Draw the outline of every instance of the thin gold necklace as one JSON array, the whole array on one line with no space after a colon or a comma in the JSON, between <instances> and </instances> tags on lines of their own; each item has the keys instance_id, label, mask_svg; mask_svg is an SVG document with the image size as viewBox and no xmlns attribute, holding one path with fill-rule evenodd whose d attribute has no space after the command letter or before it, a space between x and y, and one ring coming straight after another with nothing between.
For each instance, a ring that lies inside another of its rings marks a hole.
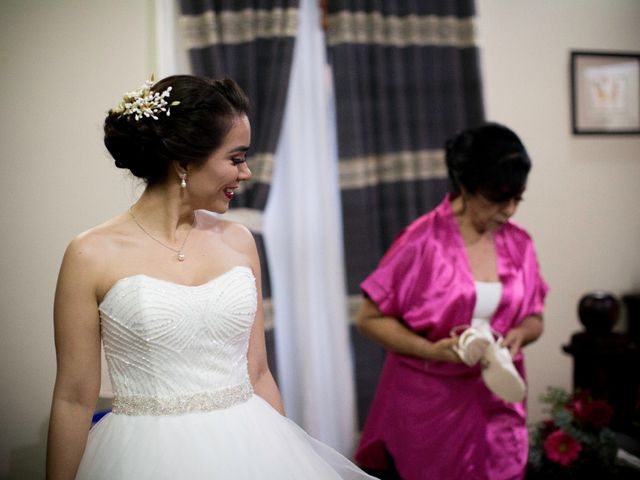
<instances>
[{"instance_id":1,"label":"thin gold necklace","mask_svg":"<svg viewBox=\"0 0 640 480\"><path fill-rule=\"evenodd\" d=\"M155 241L162 246L172 251L177 254L178 261L183 262L185 259L184 248L191 231L195 228L196 224L196 219L195 212L190 230L187 233L179 250L167 245L163 242L156 238L152 235L143 227L135 216L132 211L132 207L130 207L128 212L134 221L141 230L150 238Z\"/></svg>"}]
</instances>

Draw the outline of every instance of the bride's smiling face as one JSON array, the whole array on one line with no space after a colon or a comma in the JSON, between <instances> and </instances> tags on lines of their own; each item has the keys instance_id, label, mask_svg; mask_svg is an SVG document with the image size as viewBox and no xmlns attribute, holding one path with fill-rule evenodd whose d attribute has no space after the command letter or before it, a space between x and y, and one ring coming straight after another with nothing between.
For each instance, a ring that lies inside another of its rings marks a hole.
<instances>
[{"instance_id":1,"label":"bride's smiling face","mask_svg":"<svg viewBox=\"0 0 640 480\"><path fill-rule=\"evenodd\" d=\"M220 213L226 212L237 188L241 182L249 180L251 176L251 172L246 162L247 151L250 145L251 133L250 122L245 114L234 119L230 130L219 148L212 153L204 164L200 166L189 168L187 179L187 190L193 209L204 209Z\"/></svg>"}]
</instances>

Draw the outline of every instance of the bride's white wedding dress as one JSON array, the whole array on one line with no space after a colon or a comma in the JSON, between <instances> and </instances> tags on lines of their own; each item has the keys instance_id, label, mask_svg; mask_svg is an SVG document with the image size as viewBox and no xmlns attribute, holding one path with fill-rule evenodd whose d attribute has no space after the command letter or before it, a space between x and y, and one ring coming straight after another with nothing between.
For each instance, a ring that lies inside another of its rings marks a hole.
<instances>
[{"instance_id":1,"label":"bride's white wedding dress","mask_svg":"<svg viewBox=\"0 0 640 480\"><path fill-rule=\"evenodd\" d=\"M254 394L248 378L246 353L257 303L256 284L250 268L238 266L202 285L186 286L142 275L123 278L112 287L100 304L101 329L106 358L115 395L113 410L91 429L77 478L94 480L155 479L230 479L317 480L371 478L334 450L309 436L293 422L282 416L260 397Z\"/></svg>"}]
</instances>

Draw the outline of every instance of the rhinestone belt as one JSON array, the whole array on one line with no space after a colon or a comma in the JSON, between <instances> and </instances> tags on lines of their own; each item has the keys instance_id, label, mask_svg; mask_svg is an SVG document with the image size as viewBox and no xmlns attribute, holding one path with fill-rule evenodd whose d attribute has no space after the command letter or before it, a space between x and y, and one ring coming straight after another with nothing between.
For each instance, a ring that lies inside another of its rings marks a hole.
<instances>
[{"instance_id":1,"label":"rhinestone belt","mask_svg":"<svg viewBox=\"0 0 640 480\"><path fill-rule=\"evenodd\" d=\"M180 395L165 397L158 397L137 395L127 396L116 396L113 401L112 413L128 415L172 415L195 412L204 412L222 409L244 402L252 396L253 392L251 384L247 382L239 385L212 392L203 392L187 395Z\"/></svg>"}]
</instances>

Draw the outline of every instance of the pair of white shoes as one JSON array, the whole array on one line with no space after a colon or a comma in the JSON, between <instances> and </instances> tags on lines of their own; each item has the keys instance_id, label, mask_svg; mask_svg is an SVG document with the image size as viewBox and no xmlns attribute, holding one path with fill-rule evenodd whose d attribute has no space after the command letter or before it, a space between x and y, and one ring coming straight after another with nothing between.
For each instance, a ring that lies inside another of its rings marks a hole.
<instances>
[{"instance_id":1,"label":"pair of white shoes","mask_svg":"<svg viewBox=\"0 0 640 480\"><path fill-rule=\"evenodd\" d=\"M483 380L488 389L507 402L519 402L524 399L526 391L525 383L515 368L509 350L502 346L502 336L493 330L490 334L471 326L467 326L459 336L457 345L454 349L464 363L471 366L481 363ZM452 330L452 334L456 334L460 327Z\"/></svg>"}]
</instances>

